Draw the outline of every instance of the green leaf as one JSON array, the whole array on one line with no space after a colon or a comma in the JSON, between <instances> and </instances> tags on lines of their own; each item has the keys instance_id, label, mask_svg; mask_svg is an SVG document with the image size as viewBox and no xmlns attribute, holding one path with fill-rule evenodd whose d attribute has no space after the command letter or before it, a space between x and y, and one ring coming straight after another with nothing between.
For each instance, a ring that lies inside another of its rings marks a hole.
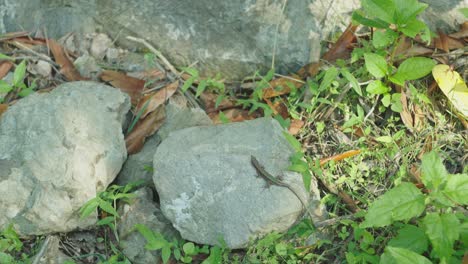
<instances>
[{"instance_id":1,"label":"green leaf","mask_svg":"<svg viewBox=\"0 0 468 264\"><path fill-rule=\"evenodd\" d=\"M380 19L390 24L391 24L395 23L394 18L395 8L396 10L395 5L393 1L385 0L361 0L361 4L366 13L367 14L371 15Z\"/></svg>"},{"instance_id":2,"label":"green leaf","mask_svg":"<svg viewBox=\"0 0 468 264\"><path fill-rule=\"evenodd\" d=\"M376 141L384 143L392 143L393 141L393 140L391 136L383 136L375 138Z\"/></svg>"},{"instance_id":3,"label":"green leaf","mask_svg":"<svg viewBox=\"0 0 468 264\"><path fill-rule=\"evenodd\" d=\"M432 262L425 257L407 249L387 246L385 249L385 251L382 255L379 263L382 264L431 264Z\"/></svg>"},{"instance_id":4,"label":"green leaf","mask_svg":"<svg viewBox=\"0 0 468 264\"><path fill-rule=\"evenodd\" d=\"M8 60L12 61L15 59L11 57L4 54L0 53L0 60Z\"/></svg>"},{"instance_id":5,"label":"green leaf","mask_svg":"<svg viewBox=\"0 0 468 264\"><path fill-rule=\"evenodd\" d=\"M429 74L432 70L436 63L432 59L421 57L414 57L406 60L399 66L397 72L393 77L397 79L408 80L415 80L423 77Z\"/></svg>"},{"instance_id":6,"label":"green leaf","mask_svg":"<svg viewBox=\"0 0 468 264\"><path fill-rule=\"evenodd\" d=\"M390 190L373 202L368 211L365 217L365 221L361 225L361 227L381 227L389 225L395 221L406 220L419 216L425 210L424 195L411 183L403 183L398 186Z\"/></svg>"},{"instance_id":7,"label":"green leaf","mask_svg":"<svg viewBox=\"0 0 468 264\"><path fill-rule=\"evenodd\" d=\"M393 95L392 93L391 100L392 102L391 107L392 111L399 113L403 110L403 107L401 101L401 93L394 93Z\"/></svg>"},{"instance_id":8,"label":"green leaf","mask_svg":"<svg viewBox=\"0 0 468 264\"><path fill-rule=\"evenodd\" d=\"M147 243L145 246L146 249L151 250L156 250L160 249L168 243L162 236L161 234L153 232L153 231L146 226L142 224L136 224L135 227L140 234L146 239Z\"/></svg>"},{"instance_id":9,"label":"green leaf","mask_svg":"<svg viewBox=\"0 0 468 264\"><path fill-rule=\"evenodd\" d=\"M104 211L114 216L118 216L118 214L117 212L110 202L106 201L102 199L98 199L99 207Z\"/></svg>"},{"instance_id":10,"label":"green leaf","mask_svg":"<svg viewBox=\"0 0 468 264\"><path fill-rule=\"evenodd\" d=\"M428 239L423 229L412 225L407 225L398 231L398 235L390 240L388 243L388 246L395 247L403 248L411 250L419 254L421 254L428 249Z\"/></svg>"},{"instance_id":11,"label":"green leaf","mask_svg":"<svg viewBox=\"0 0 468 264\"><path fill-rule=\"evenodd\" d=\"M425 153L422 159L421 170L421 177L422 181L427 188L433 191L436 191L446 178L448 173L445 168L439 155L434 150L429 153Z\"/></svg>"},{"instance_id":12,"label":"green leaf","mask_svg":"<svg viewBox=\"0 0 468 264\"><path fill-rule=\"evenodd\" d=\"M280 256L286 256L288 252L287 251L287 245L283 242L281 242L275 245L275 252Z\"/></svg>"},{"instance_id":13,"label":"green leaf","mask_svg":"<svg viewBox=\"0 0 468 264\"><path fill-rule=\"evenodd\" d=\"M28 87L30 88L23 89L17 94L21 97L25 97L34 92L34 90L33 92L34 87Z\"/></svg>"},{"instance_id":14,"label":"green leaf","mask_svg":"<svg viewBox=\"0 0 468 264\"><path fill-rule=\"evenodd\" d=\"M197 98L203 93L206 88L207 84L207 81L205 80L201 80L198 85L195 96Z\"/></svg>"},{"instance_id":15,"label":"green leaf","mask_svg":"<svg viewBox=\"0 0 468 264\"><path fill-rule=\"evenodd\" d=\"M191 77L185 81L181 89L183 91L181 92L186 92L192 85L196 78L197 77L193 77L193 76Z\"/></svg>"},{"instance_id":16,"label":"green leaf","mask_svg":"<svg viewBox=\"0 0 468 264\"><path fill-rule=\"evenodd\" d=\"M325 71L325 74L320 84L319 89L321 91L325 91L337 77L338 75L338 71L335 67L331 67Z\"/></svg>"},{"instance_id":17,"label":"green leaf","mask_svg":"<svg viewBox=\"0 0 468 264\"><path fill-rule=\"evenodd\" d=\"M468 8L460 8L459 11L466 17L464 18L468 18Z\"/></svg>"},{"instance_id":18,"label":"green leaf","mask_svg":"<svg viewBox=\"0 0 468 264\"><path fill-rule=\"evenodd\" d=\"M108 225L114 222L115 221L115 217L113 216L110 216L106 217L102 219L97 222L97 225Z\"/></svg>"},{"instance_id":19,"label":"green leaf","mask_svg":"<svg viewBox=\"0 0 468 264\"><path fill-rule=\"evenodd\" d=\"M296 172L302 173L308 170L308 166L307 163L301 160L302 161L293 164L288 167L288 170Z\"/></svg>"},{"instance_id":20,"label":"green leaf","mask_svg":"<svg viewBox=\"0 0 468 264\"><path fill-rule=\"evenodd\" d=\"M386 107L390 106L391 100L391 95L389 94L385 94L382 99L381 101L384 106Z\"/></svg>"},{"instance_id":21,"label":"green leaf","mask_svg":"<svg viewBox=\"0 0 468 264\"><path fill-rule=\"evenodd\" d=\"M194 255L196 254L195 247L194 243L190 242L188 242L183 245L183 250L185 254L190 255Z\"/></svg>"},{"instance_id":22,"label":"green leaf","mask_svg":"<svg viewBox=\"0 0 468 264\"><path fill-rule=\"evenodd\" d=\"M448 174L446 180L446 184L441 192L445 195L450 199L461 205L468 205L468 174Z\"/></svg>"},{"instance_id":23,"label":"green leaf","mask_svg":"<svg viewBox=\"0 0 468 264\"><path fill-rule=\"evenodd\" d=\"M372 41L373 46L377 48L384 48L388 46L395 41L398 36L398 34L392 30L388 29L384 31L376 31L373 36Z\"/></svg>"},{"instance_id":24,"label":"green leaf","mask_svg":"<svg viewBox=\"0 0 468 264\"><path fill-rule=\"evenodd\" d=\"M381 78L385 76L388 72L388 68L387 63L384 57L381 56L373 53L365 53L364 56L366 68L370 74L371 74L376 78Z\"/></svg>"},{"instance_id":25,"label":"green leaf","mask_svg":"<svg viewBox=\"0 0 468 264\"><path fill-rule=\"evenodd\" d=\"M452 255L454 251L453 247L455 242L459 236L460 226L460 222L454 214L446 214L428 213L424 218L422 222L425 229L426 234L429 238L432 244L434 251L440 258L444 258L448 259Z\"/></svg>"},{"instance_id":26,"label":"green leaf","mask_svg":"<svg viewBox=\"0 0 468 264\"><path fill-rule=\"evenodd\" d=\"M170 245L167 245L162 248L161 256L164 264L168 262L171 255L171 249Z\"/></svg>"},{"instance_id":27,"label":"green leaf","mask_svg":"<svg viewBox=\"0 0 468 264\"><path fill-rule=\"evenodd\" d=\"M356 93L361 96L363 95L362 92L361 88L357 80L346 68L342 68L341 70L341 74L347 79Z\"/></svg>"},{"instance_id":28,"label":"green leaf","mask_svg":"<svg viewBox=\"0 0 468 264\"><path fill-rule=\"evenodd\" d=\"M412 24L415 19L416 19L417 15L423 12L428 6L427 4L423 3L421 3L417 0L392 0L395 4L395 21L398 26L404 25L408 25Z\"/></svg>"},{"instance_id":29,"label":"green leaf","mask_svg":"<svg viewBox=\"0 0 468 264\"><path fill-rule=\"evenodd\" d=\"M410 38L415 38L417 34L418 34L424 31L428 28L426 24L421 21L414 19L414 20L407 24L403 26L398 28L401 32L407 36L412 37Z\"/></svg>"},{"instance_id":30,"label":"green leaf","mask_svg":"<svg viewBox=\"0 0 468 264\"><path fill-rule=\"evenodd\" d=\"M390 90L390 88L386 86L379 80L373 80L367 85L366 90L367 93L376 95L381 94L385 94L389 92Z\"/></svg>"},{"instance_id":31,"label":"green leaf","mask_svg":"<svg viewBox=\"0 0 468 264\"><path fill-rule=\"evenodd\" d=\"M26 70L26 62L23 60L15 69L13 79L13 85L14 87L18 87L23 81L25 76Z\"/></svg>"},{"instance_id":32,"label":"green leaf","mask_svg":"<svg viewBox=\"0 0 468 264\"><path fill-rule=\"evenodd\" d=\"M296 152L302 152L302 146L300 142L293 136L287 132L285 131L283 131L283 134L285 138L293 148Z\"/></svg>"},{"instance_id":33,"label":"green leaf","mask_svg":"<svg viewBox=\"0 0 468 264\"><path fill-rule=\"evenodd\" d=\"M81 207L79 211L81 215L81 218L83 218L87 217L93 213L95 213L99 205L98 198L93 198L87 202Z\"/></svg>"},{"instance_id":34,"label":"green leaf","mask_svg":"<svg viewBox=\"0 0 468 264\"><path fill-rule=\"evenodd\" d=\"M13 88L12 86L5 81L4 80L0 80L0 93L6 93L10 92Z\"/></svg>"},{"instance_id":35,"label":"green leaf","mask_svg":"<svg viewBox=\"0 0 468 264\"><path fill-rule=\"evenodd\" d=\"M15 262L14 257L9 254L2 252L0 252L0 264L16 263Z\"/></svg>"},{"instance_id":36,"label":"green leaf","mask_svg":"<svg viewBox=\"0 0 468 264\"><path fill-rule=\"evenodd\" d=\"M379 19L370 19L365 17L360 10L355 10L352 15L352 19L353 21L363 25L365 26L379 28L388 28L389 24Z\"/></svg>"},{"instance_id":37,"label":"green leaf","mask_svg":"<svg viewBox=\"0 0 468 264\"><path fill-rule=\"evenodd\" d=\"M182 67L182 69L185 73L186 72L193 77L197 77L199 76L199 72L194 68L188 67Z\"/></svg>"}]
</instances>

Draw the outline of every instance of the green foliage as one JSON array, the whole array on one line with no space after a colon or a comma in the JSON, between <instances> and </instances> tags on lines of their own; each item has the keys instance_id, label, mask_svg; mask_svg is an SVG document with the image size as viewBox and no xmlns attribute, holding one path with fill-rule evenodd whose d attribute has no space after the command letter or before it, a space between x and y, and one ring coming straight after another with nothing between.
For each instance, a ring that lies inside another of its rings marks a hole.
<instances>
[{"instance_id":1,"label":"green foliage","mask_svg":"<svg viewBox=\"0 0 468 264\"><path fill-rule=\"evenodd\" d=\"M3 93L8 93L12 91L17 91L19 96L24 97L32 93L35 88L35 83L34 83L29 87L28 88L24 82L24 79L26 75L26 61L23 60L20 64L16 66L13 76L13 80L11 84L10 84L3 80L0 80L0 94ZM11 59L11 58L7 56L0 53L0 60L3 56L6 59ZM0 104L3 100L4 99L0 99Z\"/></svg>"},{"instance_id":2,"label":"green foliage","mask_svg":"<svg viewBox=\"0 0 468 264\"><path fill-rule=\"evenodd\" d=\"M116 210L118 200L127 201L136 196L130 191L132 191L143 182L137 182L133 183L130 183L124 186L112 185L105 191L98 193L97 197L94 198L85 203L80 209L81 218L85 218L96 212L97 208L108 214L107 216L97 222L97 224L103 226L103 225L108 226L112 229L117 240L118 240L118 236L116 230L117 220L120 216Z\"/></svg>"},{"instance_id":3,"label":"green foliage","mask_svg":"<svg viewBox=\"0 0 468 264\"><path fill-rule=\"evenodd\" d=\"M141 224L136 224L135 229L146 239L147 243L145 246L146 249L151 251L160 250L163 263L168 263L172 255L179 263L192 263L193 257L202 254L210 254L202 263L205 264L212 264L223 263L223 260L227 259L227 254L228 252L225 247L214 246L210 247L206 245L200 247L191 242L177 241L178 240L170 241L166 240L163 235L150 229L146 226Z\"/></svg>"},{"instance_id":4,"label":"green foliage","mask_svg":"<svg viewBox=\"0 0 468 264\"><path fill-rule=\"evenodd\" d=\"M12 224L9 225L9 226L0 232L0 264L15 263L15 259L13 255L10 255L15 252L19 252L23 247L23 243L20 240L18 235L14 229Z\"/></svg>"},{"instance_id":5,"label":"green foliage","mask_svg":"<svg viewBox=\"0 0 468 264\"><path fill-rule=\"evenodd\" d=\"M420 255L428 251L427 241L429 240L432 247L431 257L445 263L451 260L456 252L455 244L459 239L467 219L467 216L454 214L453 210L458 206L468 206L468 174L448 174L438 154L434 151L424 155L422 162L422 180L428 190L428 194L424 194L411 183L402 183L378 198L370 207L361 226L363 228L396 225L398 221L415 221L418 225L406 225L400 229L398 236L390 241L381 259L382 263L420 263L431 263L426 258Z\"/></svg>"},{"instance_id":6,"label":"green foliage","mask_svg":"<svg viewBox=\"0 0 468 264\"><path fill-rule=\"evenodd\" d=\"M195 97L199 97L205 90L209 89L219 94L223 95L225 92L225 86L221 79L222 78L218 75L213 78L201 78L198 70L186 66L183 70L192 76L188 79L187 79L182 87L182 91L185 92L196 82L198 82L198 85L196 91ZM219 104L223 97L218 97L216 106Z\"/></svg>"}]
</instances>

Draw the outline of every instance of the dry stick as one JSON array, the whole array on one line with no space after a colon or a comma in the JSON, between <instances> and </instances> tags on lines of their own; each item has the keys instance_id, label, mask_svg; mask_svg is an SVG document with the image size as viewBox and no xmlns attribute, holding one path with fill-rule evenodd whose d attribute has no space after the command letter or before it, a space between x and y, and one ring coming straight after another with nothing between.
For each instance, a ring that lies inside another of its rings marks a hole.
<instances>
[{"instance_id":1,"label":"dry stick","mask_svg":"<svg viewBox=\"0 0 468 264\"><path fill-rule=\"evenodd\" d=\"M137 38L130 36L125 37L129 40L139 43L143 44L144 45L159 58L168 69L177 76L181 76L181 73L177 71L173 65L163 56L161 52L156 49L149 43L145 40L140 38Z\"/></svg>"},{"instance_id":2,"label":"dry stick","mask_svg":"<svg viewBox=\"0 0 468 264\"><path fill-rule=\"evenodd\" d=\"M36 256L32 264L39 264L42 257L45 253L48 246L50 240L50 236L47 236L47 237L44 242L39 252Z\"/></svg>"}]
</instances>

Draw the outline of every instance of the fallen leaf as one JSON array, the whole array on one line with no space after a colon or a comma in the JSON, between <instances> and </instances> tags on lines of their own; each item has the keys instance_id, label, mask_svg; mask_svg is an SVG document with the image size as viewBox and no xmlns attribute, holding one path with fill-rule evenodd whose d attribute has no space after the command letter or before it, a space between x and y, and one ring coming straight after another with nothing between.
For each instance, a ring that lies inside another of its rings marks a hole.
<instances>
[{"instance_id":1,"label":"fallen leaf","mask_svg":"<svg viewBox=\"0 0 468 264\"><path fill-rule=\"evenodd\" d=\"M460 30L457 32L450 34L449 36L454 38L457 39L463 39L468 37L468 21L465 21L464 23L460 25Z\"/></svg>"},{"instance_id":2,"label":"fallen leaf","mask_svg":"<svg viewBox=\"0 0 468 264\"><path fill-rule=\"evenodd\" d=\"M226 118L231 122L241 122L247 120L252 120L256 118L256 116L252 115L250 115L248 110L238 109L229 109L225 111L222 111L224 118ZM212 113L208 114L208 115L215 125L216 124L223 124L221 116L220 118L220 114L219 112L217 113Z\"/></svg>"},{"instance_id":3,"label":"fallen leaf","mask_svg":"<svg viewBox=\"0 0 468 264\"><path fill-rule=\"evenodd\" d=\"M294 135L298 134L303 126L304 126L305 122L301 120L296 119L292 119L288 130L289 134Z\"/></svg>"},{"instance_id":4,"label":"fallen leaf","mask_svg":"<svg viewBox=\"0 0 468 264\"><path fill-rule=\"evenodd\" d=\"M334 161L338 161L357 155L361 153L361 150L357 149L359 150L352 150L339 154L332 156L333 157L324 158L320 160L320 166L322 166L328 162L332 160Z\"/></svg>"},{"instance_id":5,"label":"fallen leaf","mask_svg":"<svg viewBox=\"0 0 468 264\"><path fill-rule=\"evenodd\" d=\"M14 64L10 61L3 61L1 62L0 63L0 79L3 79L8 73Z\"/></svg>"},{"instance_id":6,"label":"fallen leaf","mask_svg":"<svg viewBox=\"0 0 468 264\"><path fill-rule=\"evenodd\" d=\"M0 104L0 118L1 116L5 111L6 113L6 111L8 108L8 104Z\"/></svg>"},{"instance_id":7,"label":"fallen leaf","mask_svg":"<svg viewBox=\"0 0 468 264\"><path fill-rule=\"evenodd\" d=\"M127 151L128 154L134 154L139 152L143 147L146 138L154 134L163 124L166 118L165 109L164 105L160 105L156 110L152 112L143 119L140 119L136 124L133 130L127 135L125 139Z\"/></svg>"},{"instance_id":8,"label":"fallen leaf","mask_svg":"<svg viewBox=\"0 0 468 264\"><path fill-rule=\"evenodd\" d=\"M113 86L120 89L123 92L127 93L131 98L132 105L137 105L142 95L141 94L146 81L132 77L120 72L107 70L103 71L99 77L104 81L109 83Z\"/></svg>"},{"instance_id":9,"label":"fallen leaf","mask_svg":"<svg viewBox=\"0 0 468 264\"><path fill-rule=\"evenodd\" d=\"M276 115L280 115L283 119L287 119L289 116L288 108L287 107L283 99L282 98L278 98L280 99L275 101L276 102L271 102L271 100L267 99L265 99L265 101L273 111L273 114Z\"/></svg>"},{"instance_id":10,"label":"fallen leaf","mask_svg":"<svg viewBox=\"0 0 468 264\"><path fill-rule=\"evenodd\" d=\"M330 49L323 55L322 59L329 62L333 62L339 59L347 58L350 54L352 50L353 44L357 40L355 33L358 25L353 25L351 22L340 37Z\"/></svg>"},{"instance_id":11,"label":"fallen leaf","mask_svg":"<svg viewBox=\"0 0 468 264\"><path fill-rule=\"evenodd\" d=\"M408 108L408 104L406 94L405 92L401 92L400 102L402 103L402 111L400 112L400 116L402 119L402 121L409 130L412 131L414 130L414 121L412 115L409 110Z\"/></svg>"},{"instance_id":12,"label":"fallen leaf","mask_svg":"<svg viewBox=\"0 0 468 264\"><path fill-rule=\"evenodd\" d=\"M466 84L461 77L459 73L451 69L449 65L439 64L434 67L432 71L433 76L442 91L446 96L452 104L464 117L466 120L468 117L468 89Z\"/></svg>"},{"instance_id":13,"label":"fallen leaf","mask_svg":"<svg viewBox=\"0 0 468 264\"><path fill-rule=\"evenodd\" d=\"M235 103L227 98L227 97L223 98L219 104L217 108L216 105L216 100L217 102L220 95L205 91L200 95L200 99L204 108L206 113L211 113L216 112L220 110L224 110L229 109L235 107Z\"/></svg>"},{"instance_id":14,"label":"fallen leaf","mask_svg":"<svg viewBox=\"0 0 468 264\"><path fill-rule=\"evenodd\" d=\"M70 81L89 80L86 78L82 77L78 71L74 66L73 64L67 56L63 48L55 41L51 39L49 41L49 46L52 53L54 57L56 62L60 67L60 72Z\"/></svg>"},{"instance_id":15,"label":"fallen leaf","mask_svg":"<svg viewBox=\"0 0 468 264\"><path fill-rule=\"evenodd\" d=\"M136 109L137 114L141 111L143 111L140 117L141 120L146 117L150 113L154 111L161 105L170 97L174 94L177 89L179 85L179 81L178 80L154 92L145 95L138 103Z\"/></svg>"},{"instance_id":16,"label":"fallen leaf","mask_svg":"<svg viewBox=\"0 0 468 264\"><path fill-rule=\"evenodd\" d=\"M296 88L297 89L303 86L304 82L300 79L301 77L293 74L289 77L281 77L273 80L269 82L269 87L263 90L263 98L265 99L275 97L280 95L287 94L290 92L292 87Z\"/></svg>"},{"instance_id":17,"label":"fallen leaf","mask_svg":"<svg viewBox=\"0 0 468 264\"><path fill-rule=\"evenodd\" d=\"M21 32L13 32L2 34L1 34L0 38L0 42L1 42L15 38L24 36L28 36L29 34L29 32L23 31Z\"/></svg>"}]
</instances>

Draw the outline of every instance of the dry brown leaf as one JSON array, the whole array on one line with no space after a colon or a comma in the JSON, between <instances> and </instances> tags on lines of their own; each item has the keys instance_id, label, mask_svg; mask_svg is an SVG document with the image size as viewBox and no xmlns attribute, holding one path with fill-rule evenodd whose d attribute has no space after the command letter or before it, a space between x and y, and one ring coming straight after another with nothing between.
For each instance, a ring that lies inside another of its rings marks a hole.
<instances>
[{"instance_id":1,"label":"dry brown leaf","mask_svg":"<svg viewBox=\"0 0 468 264\"><path fill-rule=\"evenodd\" d=\"M28 36L29 34L29 32L24 31L22 32L13 32L2 34L0 37L0 42L6 41L11 39L19 37Z\"/></svg>"},{"instance_id":2,"label":"dry brown leaf","mask_svg":"<svg viewBox=\"0 0 468 264\"><path fill-rule=\"evenodd\" d=\"M136 112L138 113L145 107L146 107L140 117L141 120L146 117L150 113L154 111L175 93L179 85L179 81L177 79L176 81L154 92L147 94L140 100L139 100L138 104L136 108Z\"/></svg>"},{"instance_id":3,"label":"dry brown leaf","mask_svg":"<svg viewBox=\"0 0 468 264\"><path fill-rule=\"evenodd\" d=\"M166 118L165 109L164 105L160 105L156 110L147 115L145 119L140 119L136 124L134 128L131 133L127 135L125 139L127 151L128 154L134 154L139 152L142 148L147 137L148 137L155 133L163 124Z\"/></svg>"},{"instance_id":4,"label":"dry brown leaf","mask_svg":"<svg viewBox=\"0 0 468 264\"><path fill-rule=\"evenodd\" d=\"M323 56L323 60L330 62L334 62L335 60L340 59L347 58L350 54L353 48L353 44L356 40L356 36L355 33L358 26L350 23L346 29L339 38L336 42Z\"/></svg>"},{"instance_id":5,"label":"dry brown leaf","mask_svg":"<svg viewBox=\"0 0 468 264\"><path fill-rule=\"evenodd\" d=\"M104 81L109 83L113 86L120 89L123 92L127 93L131 98L132 105L137 105L142 95L141 94L145 84L144 80L139 79L129 76L124 73L113 71L105 70L107 71L103 71L99 77Z\"/></svg>"},{"instance_id":6,"label":"dry brown leaf","mask_svg":"<svg viewBox=\"0 0 468 264\"><path fill-rule=\"evenodd\" d=\"M229 109L235 107L235 103L227 98L222 99L220 103L216 109L215 105L219 95L205 91L200 95L200 99L206 112L207 113L211 113L215 112L219 110L224 110Z\"/></svg>"},{"instance_id":7,"label":"dry brown leaf","mask_svg":"<svg viewBox=\"0 0 468 264\"><path fill-rule=\"evenodd\" d=\"M301 120L296 119L292 119L294 120L291 120L290 126L288 130L289 134L294 135L298 134L303 126L304 126L305 122Z\"/></svg>"},{"instance_id":8,"label":"dry brown leaf","mask_svg":"<svg viewBox=\"0 0 468 264\"><path fill-rule=\"evenodd\" d=\"M37 45L46 45L47 41L46 39L42 38L34 38L27 36L19 36L21 37L17 37L10 40L8 42L12 44L16 44L13 42L18 42L22 44L27 47L32 48Z\"/></svg>"},{"instance_id":9,"label":"dry brown leaf","mask_svg":"<svg viewBox=\"0 0 468 264\"><path fill-rule=\"evenodd\" d=\"M458 32L450 34L449 36L454 38L462 40L460 39L468 38L468 21L465 21L464 23L460 25L460 30Z\"/></svg>"},{"instance_id":10,"label":"dry brown leaf","mask_svg":"<svg viewBox=\"0 0 468 264\"><path fill-rule=\"evenodd\" d=\"M449 52L448 41L448 36L442 32L439 31L438 36L437 38L434 38L434 42L435 48L443 50L446 52Z\"/></svg>"},{"instance_id":11,"label":"dry brown leaf","mask_svg":"<svg viewBox=\"0 0 468 264\"><path fill-rule=\"evenodd\" d=\"M421 108L416 104L413 105L414 119L413 126L416 131L421 131L423 127L425 116L425 115Z\"/></svg>"},{"instance_id":12,"label":"dry brown leaf","mask_svg":"<svg viewBox=\"0 0 468 264\"><path fill-rule=\"evenodd\" d=\"M272 102L268 99L265 99L265 101L273 111L274 115L279 115L283 118L286 119L290 116L289 115L288 109L282 98L278 98L280 99L275 101L276 102Z\"/></svg>"},{"instance_id":13,"label":"dry brown leaf","mask_svg":"<svg viewBox=\"0 0 468 264\"><path fill-rule=\"evenodd\" d=\"M60 67L60 72L70 81L89 80L86 78L82 77L78 71L74 66L73 64L67 56L64 50L61 45L60 45L55 41L51 39L49 41L49 46L52 53L54 57L56 62Z\"/></svg>"},{"instance_id":14,"label":"dry brown leaf","mask_svg":"<svg viewBox=\"0 0 468 264\"><path fill-rule=\"evenodd\" d=\"M248 110L238 109L229 109L225 111L223 111L224 116L231 122L241 122L247 120L252 120L256 118L255 116L249 114ZM219 117L220 113L211 113L207 115L210 117L214 124L221 124L223 123Z\"/></svg>"},{"instance_id":15,"label":"dry brown leaf","mask_svg":"<svg viewBox=\"0 0 468 264\"><path fill-rule=\"evenodd\" d=\"M0 118L1 116L5 111L6 113L6 111L8 108L8 104L0 104Z\"/></svg>"},{"instance_id":16,"label":"dry brown leaf","mask_svg":"<svg viewBox=\"0 0 468 264\"><path fill-rule=\"evenodd\" d=\"M406 94L405 92L401 92L401 95L400 100L402 104L402 110L400 113L400 115L402 119L402 121L409 130L412 131L414 130L414 121L411 113L410 112L408 108L408 104Z\"/></svg>"},{"instance_id":17,"label":"dry brown leaf","mask_svg":"<svg viewBox=\"0 0 468 264\"><path fill-rule=\"evenodd\" d=\"M297 89L303 86L304 82L299 78L302 78L298 75L293 74L289 77L281 77L273 80L269 82L269 87L263 90L263 98L265 99L270 98L289 93L291 89L290 86L292 86L296 88Z\"/></svg>"},{"instance_id":18,"label":"dry brown leaf","mask_svg":"<svg viewBox=\"0 0 468 264\"><path fill-rule=\"evenodd\" d=\"M0 79L3 79L8 73L14 64L10 61L3 61L1 62L0 63Z\"/></svg>"}]
</instances>

